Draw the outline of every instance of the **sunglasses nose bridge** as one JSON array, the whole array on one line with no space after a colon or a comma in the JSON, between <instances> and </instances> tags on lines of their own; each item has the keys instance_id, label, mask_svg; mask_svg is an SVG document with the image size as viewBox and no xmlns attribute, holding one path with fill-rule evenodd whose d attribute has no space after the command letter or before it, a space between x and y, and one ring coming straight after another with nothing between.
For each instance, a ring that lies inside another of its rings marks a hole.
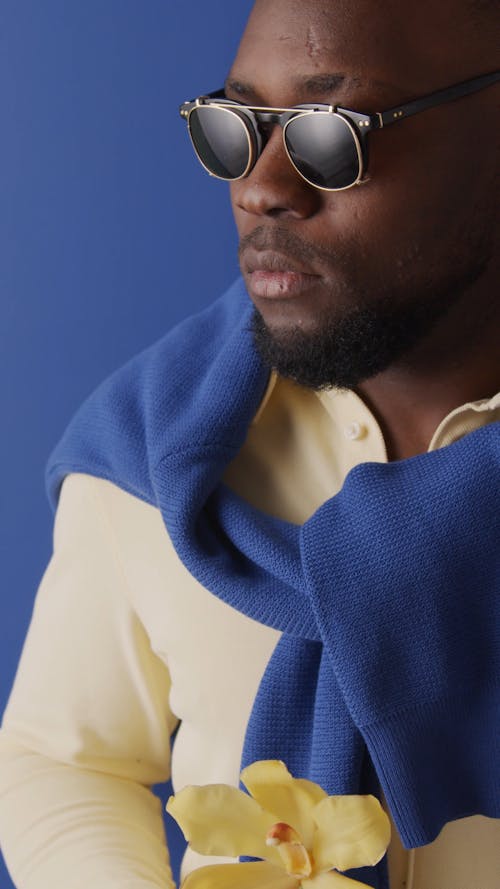
<instances>
[{"instance_id":1,"label":"sunglasses nose bridge","mask_svg":"<svg viewBox=\"0 0 500 889\"><path fill-rule=\"evenodd\" d=\"M279 126L283 132L286 125L292 117L296 116L296 113L292 111L277 111L255 110L252 115L255 126L268 130Z\"/></svg>"},{"instance_id":2,"label":"sunglasses nose bridge","mask_svg":"<svg viewBox=\"0 0 500 889\"><path fill-rule=\"evenodd\" d=\"M283 150L289 162L291 160L286 146L285 133L286 126L292 118L296 116L296 112L288 110L284 111L269 111L260 109L251 111L252 125L257 138L258 149L256 155L253 160L252 169L258 161L270 141L275 140L275 151Z\"/></svg>"}]
</instances>

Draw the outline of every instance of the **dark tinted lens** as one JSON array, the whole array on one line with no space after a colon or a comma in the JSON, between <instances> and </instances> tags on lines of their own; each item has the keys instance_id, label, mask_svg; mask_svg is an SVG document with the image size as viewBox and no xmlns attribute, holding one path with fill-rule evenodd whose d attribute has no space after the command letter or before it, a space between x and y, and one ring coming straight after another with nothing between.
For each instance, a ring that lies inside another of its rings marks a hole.
<instances>
[{"instance_id":1,"label":"dark tinted lens","mask_svg":"<svg viewBox=\"0 0 500 889\"><path fill-rule=\"evenodd\" d=\"M189 120L189 128L194 147L203 165L216 176L225 179L235 179L241 177L248 167L250 155L250 142L248 132L241 118L233 112L225 109L207 105L196 108L192 111Z\"/></svg>"},{"instance_id":2,"label":"dark tinted lens","mask_svg":"<svg viewBox=\"0 0 500 889\"><path fill-rule=\"evenodd\" d=\"M353 184L358 179L360 168L356 140L349 124L339 114L317 111L292 118L286 126L285 138L288 151L293 162L302 175L314 185L329 189L341 189Z\"/></svg>"}]
</instances>

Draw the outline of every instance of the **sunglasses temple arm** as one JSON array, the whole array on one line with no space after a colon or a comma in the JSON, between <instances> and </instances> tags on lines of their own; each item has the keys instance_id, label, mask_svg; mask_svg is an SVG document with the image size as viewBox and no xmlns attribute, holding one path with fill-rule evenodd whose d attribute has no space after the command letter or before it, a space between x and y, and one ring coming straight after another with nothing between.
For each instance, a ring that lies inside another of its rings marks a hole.
<instances>
[{"instance_id":1,"label":"sunglasses temple arm","mask_svg":"<svg viewBox=\"0 0 500 889\"><path fill-rule=\"evenodd\" d=\"M500 72L495 72L433 93L423 98L402 105L396 106L384 112L379 112L376 116L380 126L385 126L425 110L467 95L482 89L500 80Z\"/></svg>"}]
</instances>

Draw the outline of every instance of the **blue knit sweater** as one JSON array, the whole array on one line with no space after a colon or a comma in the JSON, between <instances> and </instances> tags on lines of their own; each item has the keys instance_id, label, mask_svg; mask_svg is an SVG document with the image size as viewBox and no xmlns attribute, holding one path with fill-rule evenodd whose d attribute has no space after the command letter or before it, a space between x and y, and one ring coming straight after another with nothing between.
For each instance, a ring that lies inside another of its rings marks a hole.
<instances>
[{"instance_id":1,"label":"blue knit sweater","mask_svg":"<svg viewBox=\"0 0 500 889\"><path fill-rule=\"evenodd\" d=\"M500 739L500 581L498 491L500 455L500 423L491 423L444 448L399 462L360 464L350 471L340 492L325 503L302 527L276 519L248 505L220 481L225 468L239 451L267 386L269 374L254 350L249 325L252 307L241 280L205 312L185 321L109 376L80 406L47 462L46 489L55 512L62 480L68 472L85 472L107 479L159 509L180 559L206 588L238 610L283 632L259 690L247 731L243 763L265 758L282 758L293 773L319 782L328 793L375 792L382 786L403 844L409 848L432 842L447 821L475 814L500 817L499 743ZM351 874L378 888L388 885L383 864Z\"/></svg>"}]
</instances>

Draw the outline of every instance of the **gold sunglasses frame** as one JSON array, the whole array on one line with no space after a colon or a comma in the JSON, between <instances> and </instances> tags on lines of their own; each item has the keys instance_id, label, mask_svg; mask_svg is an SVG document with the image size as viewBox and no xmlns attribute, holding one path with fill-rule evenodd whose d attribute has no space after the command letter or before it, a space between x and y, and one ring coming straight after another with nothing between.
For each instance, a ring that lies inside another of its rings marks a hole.
<instances>
[{"instance_id":1,"label":"gold sunglasses frame","mask_svg":"<svg viewBox=\"0 0 500 889\"><path fill-rule=\"evenodd\" d=\"M330 105L308 105L286 108L263 106L248 106L226 99L222 102L212 95L196 99L185 115L181 113L186 119L191 142L201 165L212 178L231 182L238 181L246 177L254 166L263 151L262 143L258 144L257 149L250 135L251 131L257 140L261 138L254 115L270 118L270 122L278 123L281 127L284 147L287 155L294 169L303 180L319 190L329 192L346 190L362 182L365 169L363 150L358 134L347 118L340 113L338 107ZM324 187L307 178L296 165L292 158L286 142L286 129L296 118L310 115L334 115L347 126L354 141L358 163L358 174L355 181L346 186L335 188ZM200 109L211 107L229 113L240 122L247 138L249 153L248 163L243 173L236 177L228 177L218 176L207 167L198 151L191 129L191 115ZM358 125L369 127L370 121L366 115L350 111L348 113L362 118ZM289 115L288 119L283 123L278 119L284 115Z\"/></svg>"}]
</instances>

